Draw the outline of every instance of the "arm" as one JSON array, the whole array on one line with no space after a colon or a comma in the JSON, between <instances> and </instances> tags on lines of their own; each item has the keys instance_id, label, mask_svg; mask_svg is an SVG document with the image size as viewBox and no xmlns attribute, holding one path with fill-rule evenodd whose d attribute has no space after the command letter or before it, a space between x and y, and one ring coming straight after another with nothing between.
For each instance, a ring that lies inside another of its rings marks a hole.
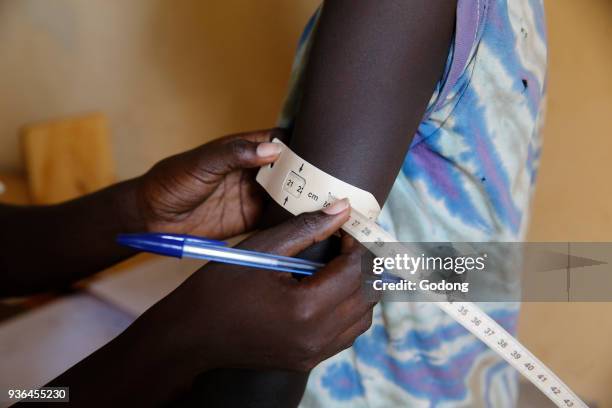
<instances>
[{"instance_id":1,"label":"arm","mask_svg":"<svg viewBox=\"0 0 612 408\"><path fill-rule=\"evenodd\" d=\"M344 236L342 244L342 253L315 274L298 282L288 274L210 262L191 276L174 291L147 311L121 335L53 381L48 386L70 386L70 403L76 406L105 407L117 405L158 406L178 397L191 383L197 373L219 367L242 367L307 371L321 361L349 346L359 334L363 333L371 325L373 302L361 289L362 281L359 266L363 252L350 237ZM289 256L294 255L312 243L325 239L338 230L349 217L348 204L345 200L327 208L324 212L305 214L275 227L255 234L239 245L243 248Z\"/></svg>"},{"instance_id":2,"label":"arm","mask_svg":"<svg viewBox=\"0 0 612 408\"><path fill-rule=\"evenodd\" d=\"M398 173L437 81L442 75L453 32L456 2L444 0L333 0L325 2L307 68L303 94L290 142L291 148L303 158L334 176L370 192L383 204ZM299 402L306 383L307 375L285 372L253 372L224 370L206 374L200 378L199 388L194 391L206 401L221 406L226 403L251 407L253 401L262 401L261 406L292 406ZM273 203L264 217L271 225L291 216L285 210ZM309 251L309 257L324 261L329 252L329 242ZM243 393L236 395L236 382Z\"/></svg>"},{"instance_id":3,"label":"arm","mask_svg":"<svg viewBox=\"0 0 612 408\"><path fill-rule=\"evenodd\" d=\"M134 253L130 250L115 245L115 237L118 232L143 231L145 226L139 216L134 195L136 180L131 180L113 186L90 195L60 205L19 207L11 206L0 206L0 223L3 227L0 236L0 246L2 250L0 257L0 297L24 295L40 291L60 288L122 260Z\"/></svg>"},{"instance_id":4,"label":"arm","mask_svg":"<svg viewBox=\"0 0 612 408\"><path fill-rule=\"evenodd\" d=\"M448 52L454 25L456 1L440 0L384 0L375 2L366 0L336 0L325 3L307 71L304 93L291 141L291 147L306 160L338 178L370 192L383 204L398 173L437 82L441 77Z\"/></svg>"},{"instance_id":5,"label":"arm","mask_svg":"<svg viewBox=\"0 0 612 408\"><path fill-rule=\"evenodd\" d=\"M0 297L22 295L63 287L124 259L134 253L115 244L116 234L134 232L154 232L187 233L220 239L234 236L252 228L261 213L263 197L253 178L255 168L273 161L278 153L278 147L266 142L281 133L274 130L227 136L187 152L162 160L143 176L115 185L95 193L59 205L22 207L0 206L0 249Z\"/></svg>"}]
</instances>

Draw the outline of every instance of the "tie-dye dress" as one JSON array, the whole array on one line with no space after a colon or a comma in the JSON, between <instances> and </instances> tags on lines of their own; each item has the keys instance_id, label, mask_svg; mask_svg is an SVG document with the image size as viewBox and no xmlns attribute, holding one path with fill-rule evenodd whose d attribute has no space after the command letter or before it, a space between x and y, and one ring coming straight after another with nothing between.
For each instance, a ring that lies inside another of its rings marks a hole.
<instances>
[{"instance_id":1,"label":"tie-dye dress","mask_svg":"<svg viewBox=\"0 0 612 408\"><path fill-rule=\"evenodd\" d=\"M443 78L439 82L378 222L404 242L449 241L495 242L522 240L527 225L528 211L540 154L540 126L543 114L547 51L543 0L458 0L455 36ZM320 364L312 373L302 403L303 407L514 407L517 398L518 374L484 345L432 304L389 302L376 306L372 328L356 340L353 347ZM303 72L318 18L318 11L307 26L299 44L289 95L280 122L281 127L291 126L300 96ZM480 304L490 315L511 332L515 331L519 305L506 303Z\"/></svg>"}]
</instances>

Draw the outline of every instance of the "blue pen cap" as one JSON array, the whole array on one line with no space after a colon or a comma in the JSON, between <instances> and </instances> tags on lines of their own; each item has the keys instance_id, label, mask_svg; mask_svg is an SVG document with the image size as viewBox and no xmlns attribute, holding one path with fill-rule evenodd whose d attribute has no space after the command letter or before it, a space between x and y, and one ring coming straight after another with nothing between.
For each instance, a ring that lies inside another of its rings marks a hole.
<instances>
[{"instance_id":1,"label":"blue pen cap","mask_svg":"<svg viewBox=\"0 0 612 408\"><path fill-rule=\"evenodd\" d=\"M136 249L161 255L181 258L183 254L183 249L185 241L195 242L218 246L226 246L225 242L196 237L187 235L156 233L136 233L132 234L118 234L116 243Z\"/></svg>"},{"instance_id":2,"label":"blue pen cap","mask_svg":"<svg viewBox=\"0 0 612 408\"><path fill-rule=\"evenodd\" d=\"M161 255L181 258L183 253L183 240L169 240L157 234L119 234L117 237L117 243L136 249Z\"/></svg>"}]
</instances>

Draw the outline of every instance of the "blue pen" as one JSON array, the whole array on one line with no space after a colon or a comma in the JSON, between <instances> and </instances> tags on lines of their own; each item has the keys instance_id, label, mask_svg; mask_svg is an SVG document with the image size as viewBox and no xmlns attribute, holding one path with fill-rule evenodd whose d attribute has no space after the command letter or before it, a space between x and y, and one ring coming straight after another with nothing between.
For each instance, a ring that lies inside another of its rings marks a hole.
<instances>
[{"instance_id":1,"label":"blue pen","mask_svg":"<svg viewBox=\"0 0 612 408\"><path fill-rule=\"evenodd\" d=\"M119 244L144 251L166 256L181 258L193 258L271 270L307 275L311 275L317 270L322 268L324 264L301 259L232 248L224 242L187 235L177 234L149 233L139 234L121 234L116 238Z\"/></svg>"}]
</instances>

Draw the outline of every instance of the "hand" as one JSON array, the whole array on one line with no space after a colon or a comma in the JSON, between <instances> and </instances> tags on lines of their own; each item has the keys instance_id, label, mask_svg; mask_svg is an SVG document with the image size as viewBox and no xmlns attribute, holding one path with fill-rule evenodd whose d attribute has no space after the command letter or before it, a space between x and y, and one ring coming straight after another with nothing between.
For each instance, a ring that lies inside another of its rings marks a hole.
<instances>
[{"instance_id":1,"label":"hand","mask_svg":"<svg viewBox=\"0 0 612 408\"><path fill-rule=\"evenodd\" d=\"M269 143L272 138L282 136L279 129L268 130L227 136L186 152L168 158L158 163L139 180L136 198L140 214L146 229L152 232L185 233L220 239L231 237L250 230L255 224L261 212L265 193L254 179L258 167L274 162L280 151L279 145Z\"/></svg>"},{"instance_id":2,"label":"hand","mask_svg":"<svg viewBox=\"0 0 612 408\"><path fill-rule=\"evenodd\" d=\"M368 299L362 288L361 265L362 248L347 234L342 239L342 253L314 275L298 281L289 274L228 265L211 262L193 275L182 285L143 316L149 327L158 326L163 333L171 333L171 348L177 350L173 360L189 362L194 373L220 367L268 368L307 371L323 360L346 348L371 325L373 302ZM347 202L343 200L325 210L332 216L321 212L304 214L274 228L255 234L239 246L246 249L269 252L287 256L293 256L313 244L327 238L341 227L349 215ZM145 337L163 338L154 333Z\"/></svg>"}]
</instances>

